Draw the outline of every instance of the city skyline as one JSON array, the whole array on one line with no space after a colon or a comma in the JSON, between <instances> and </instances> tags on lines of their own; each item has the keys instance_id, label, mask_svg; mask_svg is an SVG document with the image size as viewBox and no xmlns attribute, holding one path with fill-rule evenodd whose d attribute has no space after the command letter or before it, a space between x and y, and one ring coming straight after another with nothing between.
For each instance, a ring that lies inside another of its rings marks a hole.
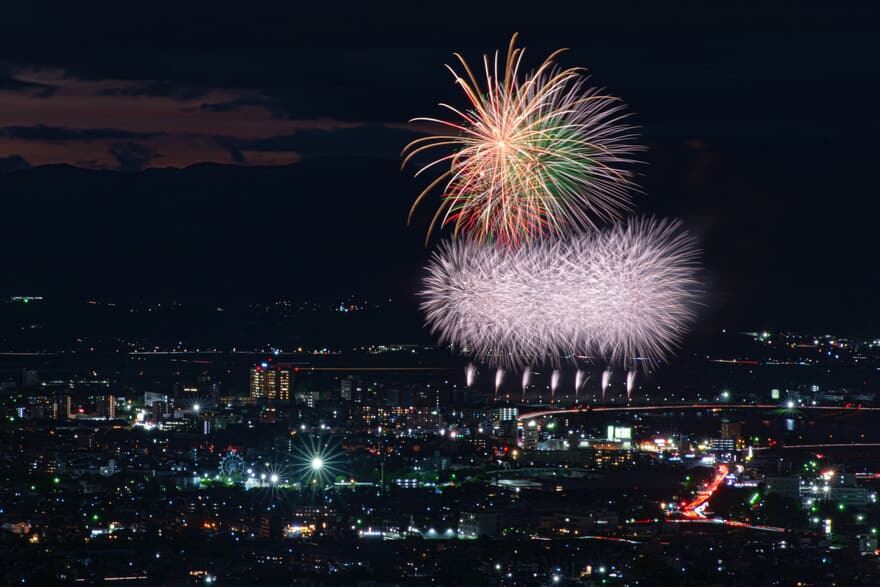
<instances>
[{"instance_id":1,"label":"city skyline","mask_svg":"<svg viewBox=\"0 0 880 587\"><path fill-rule=\"evenodd\" d=\"M634 587L671 586L866 587L880 584L880 274L874 269L880 200L874 197L880 81L880 11L810 1L747 5L587 2L574 5L412 4L393 11L372 3L210 6L123 4L107 7L16 5L0 14L0 439L0 585L63 585L389 587Z\"/></svg>"}]
</instances>

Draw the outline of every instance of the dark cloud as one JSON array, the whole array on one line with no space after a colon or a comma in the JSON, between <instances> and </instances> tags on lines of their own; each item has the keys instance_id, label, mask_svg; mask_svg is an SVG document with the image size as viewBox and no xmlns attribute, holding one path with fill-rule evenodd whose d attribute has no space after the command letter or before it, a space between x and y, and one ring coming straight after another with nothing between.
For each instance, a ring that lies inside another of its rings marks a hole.
<instances>
[{"instance_id":1,"label":"dark cloud","mask_svg":"<svg viewBox=\"0 0 880 587\"><path fill-rule=\"evenodd\" d=\"M31 165L22 157L19 155L13 155L0 158L0 174L15 171L30 169Z\"/></svg>"},{"instance_id":2,"label":"dark cloud","mask_svg":"<svg viewBox=\"0 0 880 587\"><path fill-rule=\"evenodd\" d=\"M52 85L21 80L16 75L14 69L0 65L0 90L4 90L18 92L29 92L31 97L40 98L47 98L53 96L58 89Z\"/></svg>"},{"instance_id":3,"label":"dark cloud","mask_svg":"<svg viewBox=\"0 0 880 587\"><path fill-rule=\"evenodd\" d=\"M111 144L108 152L115 158L118 163L117 170L122 172L141 171L154 159L161 155L156 153L146 145L132 141L125 141Z\"/></svg>"},{"instance_id":4,"label":"dark cloud","mask_svg":"<svg viewBox=\"0 0 880 587\"><path fill-rule=\"evenodd\" d=\"M49 98L55 95L58 89L54 86L45 85L42 89L35 92L30 97L39 98Z\"/></svg>"},{"instance_id":5,"label":"dark cloud","mask_svg":"<svg viewBox=\"0 0 880 587\"><path fill-rule=\"evenodd\" d=\"M208 94L209 88L193 85L183 84L178 81L168 80L159 80L134 84L123 87L108 88L101 91L101 95L114 96L144 96L167 97L183 101L188 101L204 97Z\"/></svg>"},{"instance_id":6,"label":"dark cloud","mask_svg":"<svg viewBox=\"0 0 880 587\"><path fill-rule=\"evenodd\" d=\"M32 141L72 141L95 140L144 139L157 138L167 134L162 132L134 132L122 129L106 128L80 129L42 125L33 126L9 126L0 128L0 136L8 138Z\"/></svg>"},{"instance_id":7,"label":"dark cloud","mask_svg":"<svg viewBox=\"0 0 880 587\"><path fill-rule=\"evenodd\" d=\"M200 104L199 108L204 111L225 113L237 111L244 107L254 106L261 107L274 111L280 108L281 104L276 100L263 97L247 96L242 97L226 101Z\"/></svg>"},{"instance_id":8,"label":"dark cloud","mask_svg":"<svg viewBox=\"0 0 880 587\"><path fill-rule=\"evenodd\" d=\"M350 128L327 130L303 130L295 133L255 139L237 140L224 137L226 148L234 147L239 151L297 152L306 157L314 157L331 155L364 156L390 158L398 158L403 147L418 135L413 131L377 125L366 125Z\"/></svg>"}]
</instances>

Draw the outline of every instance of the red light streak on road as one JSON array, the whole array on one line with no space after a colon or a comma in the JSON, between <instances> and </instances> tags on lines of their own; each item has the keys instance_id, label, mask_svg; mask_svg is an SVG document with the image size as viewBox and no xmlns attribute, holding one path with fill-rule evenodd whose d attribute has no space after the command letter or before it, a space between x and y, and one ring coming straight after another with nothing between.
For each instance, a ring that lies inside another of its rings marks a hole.
<instances>
[{"instance_id":1,"label":"red light streak on road","mask_svg":"<svg viewBox=\"0 0 880 587\"><path fill-rule=\"evenodd\" d=\"M704 519L699 518L695 519L667 519L666 523L683 524L707 524L724 525L732 527L771 532L782 533L786 532L787 528L763 525L757 525L717 518L706 518Z\"/></svg>"},{"instance_id":2,"label":"red light streak on road","mask_svg":"<svg viewBox=\"0 0 880 587\"><path fill-rule=\"evenodd\" d=\"M714 493L721 485L729 473L729 467L725 464L720 464L717 469L716 474L712 481L699 491L695 499L689 503L682 506L681 513L685 518L692 519L705 519L706 517L702 510Z\"/></svg>"},{"instance_id":3,"label":"red light streak on road","mask_svg":"<svg viewBox=\"0 0 880 587\"><path fill-rule=\"evenodd\" d=\"M709 518L702 512L714 493L725 481L729 473L729 467L725 464L719 464L714 478L699 491L695 499L684 504L681 508L680 513L683 519L675 519L667 518L666 522L677 523L703 523L722 524L732 527L744 528L756 530L776 532L786 532L785 528L771 526L750 524L733 520L727 520L720 518Z\"/></svg>"},{"instance_id":4,"label":"red light streak on road","mask_svg":"<svg viewBox=\"0 0 880 587\"><path fill-rule=\"evenodd\" d=\"M519 414L517 420L522 421L542 417L566 414L572 414L596 412L618 412L684 410L700 410L704 409L715 410L773 410L786 409L785 407L777 404L672 404L650 405L604 406L585 406L563 409L545 410ZM860 406L798 406L795 410L802 411L860 412L880 411L880 407L866 407Z\"/></svg>"}]
</instances>

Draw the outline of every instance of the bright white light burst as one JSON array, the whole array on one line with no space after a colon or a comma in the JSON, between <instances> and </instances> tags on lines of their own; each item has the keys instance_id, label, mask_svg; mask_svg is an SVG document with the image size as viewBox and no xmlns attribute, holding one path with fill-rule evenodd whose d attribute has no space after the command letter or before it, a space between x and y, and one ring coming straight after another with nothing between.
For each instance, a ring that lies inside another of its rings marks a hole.
<instances>
[{"instance_id":1,"label":"bright white light burst","mask_svg":"<svg viewBox=\"0 0 880 587\"><path fill-rule=\"evenodd\" d=\"M642 218L619 223L604 231L533 241L519 248L491 246L468 238L444 242L430 261L421 296L427 324L439 338L459 351L494 364L515 367L546 362L558 363L561 356L587 355L621 365L637 359L644 369L670 355L694 318L700 292L698 250L694 239L675 221Z\"/></svg>"},{"instance_id":2,"label":"bright white light burst","mask_svg":"<svg viewBox=\"0 0 880 587\"><path fill-rule=\"evenodd\" d=\"M293 449L294 455L293 468L303 484L309 484L319 489L323 489L334 480L336 476L344 473L343 460L343 454L338 448L338 443L331 438L315 436L302 436L298 435L297 442Z\"/></svg>"}]
</instances>

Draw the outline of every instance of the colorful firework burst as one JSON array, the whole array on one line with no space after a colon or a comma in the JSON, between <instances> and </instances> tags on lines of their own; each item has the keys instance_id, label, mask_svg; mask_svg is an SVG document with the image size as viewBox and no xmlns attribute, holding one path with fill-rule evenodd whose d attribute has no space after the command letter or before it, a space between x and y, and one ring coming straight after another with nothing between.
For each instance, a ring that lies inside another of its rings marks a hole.
<instances>
[{"instance_id":1,"label":"colorful firework burst","mask_svg":"<svg viewBox=\"0 0 880 587\"><path fill-rule=\"evenodd\" d=\"M523 49L515 47L516 35L512 37L504 66L500 69L498 51L492 61L484 54L484 87L461 55L456 53L466 77L447 66L470 103L464 110L445 104L440 104L458 117L457 122L424 117L413 120L439 124L453 132L415 139L404 150L403 166L421 153L438 148L452 151L421 167L416 175L436 167L449 167L423 190L410 209L409 221L418 205L434 189L443 185L441 201L428 230L428 238L437 223L453 226L453 235L464 233L476 238L514 245L544 234L558 233L565 226L594 228L597 221L610 221L630 209L630 194L634 188L630 166L640 148L636 143L636 129L624 121L629 116L620 100L586 84L582 68L560 69L553 61L563 50L552 53L536 70L520 79Z\"/></svg>"}]
</instances>

